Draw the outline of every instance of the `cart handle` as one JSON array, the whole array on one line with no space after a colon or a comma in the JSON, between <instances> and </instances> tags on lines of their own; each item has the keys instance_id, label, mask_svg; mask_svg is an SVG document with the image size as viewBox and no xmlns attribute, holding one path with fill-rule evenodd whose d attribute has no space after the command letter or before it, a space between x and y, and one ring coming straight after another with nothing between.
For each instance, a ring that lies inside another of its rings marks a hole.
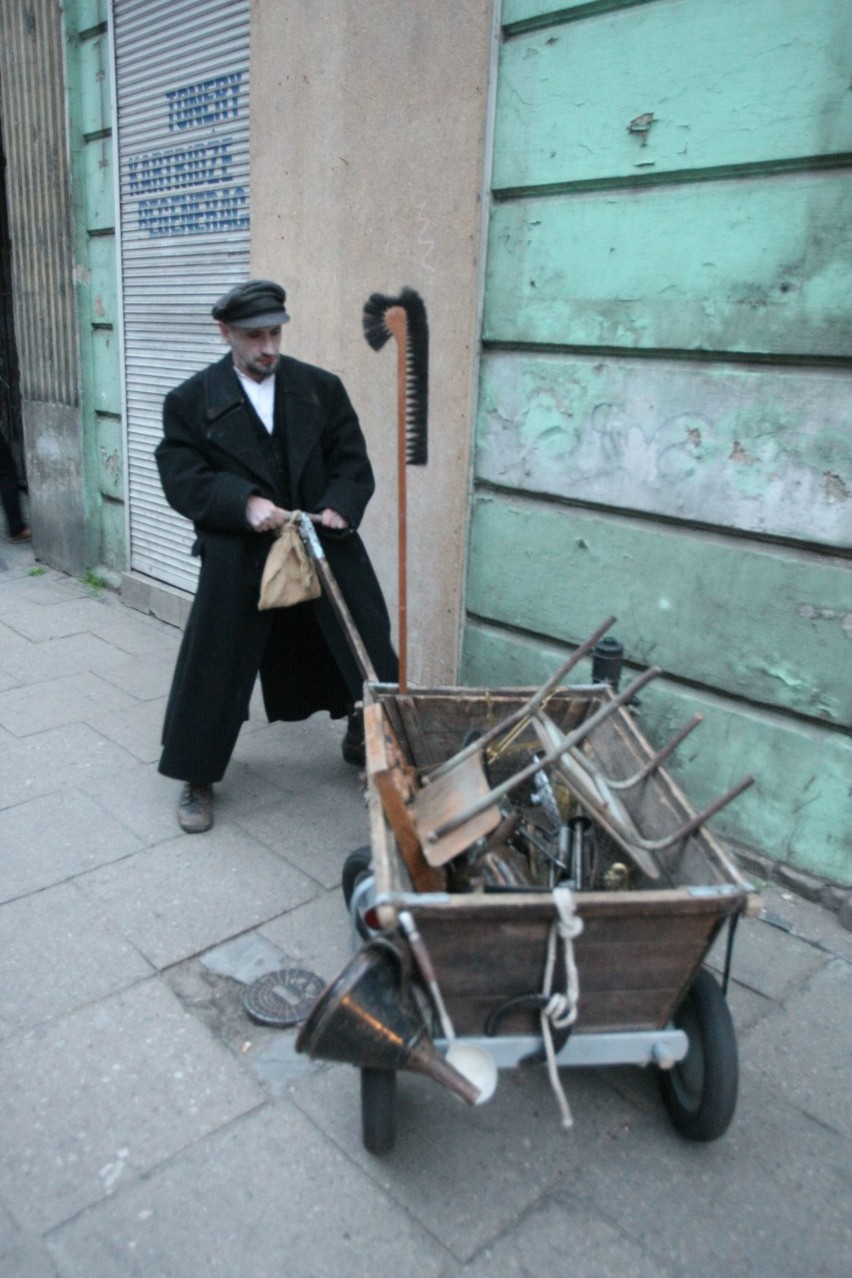
<instances>
[{"instance_id":1,"label":"cart handle","mask_svg":"<svg viewBox=\"0 0 852 1278\"><path fill-rule=\"evenodd\" d=\"M310 515L299 511L296 523L300 536L316 566L319 577L342 629L363 680L378 683L378 677L337 582L331 569L321 543L317 535Z\"/></svg>"}]
</instances>

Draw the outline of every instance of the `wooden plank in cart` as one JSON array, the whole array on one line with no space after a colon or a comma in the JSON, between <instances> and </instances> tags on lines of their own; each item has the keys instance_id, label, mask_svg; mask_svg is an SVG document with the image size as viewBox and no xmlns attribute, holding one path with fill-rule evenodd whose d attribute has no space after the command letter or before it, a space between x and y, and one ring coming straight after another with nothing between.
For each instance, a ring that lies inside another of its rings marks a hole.
<instances>
[{"instance_id":1,"label":"wooden plank in cart","mask_svg":"<svg viewBox=\"0 0 852 1278\"><path fill-rule=\"evenodd\" d=\"M382 806L416 890L420 892L440 891L445 886L445 879L442 871L429 865L424 858L413 817L413 805L416 792L416 786L395 734L379 705L367 702L364 708L365 740L369 777L380 797Z\"/></svg>"}]
</instances>

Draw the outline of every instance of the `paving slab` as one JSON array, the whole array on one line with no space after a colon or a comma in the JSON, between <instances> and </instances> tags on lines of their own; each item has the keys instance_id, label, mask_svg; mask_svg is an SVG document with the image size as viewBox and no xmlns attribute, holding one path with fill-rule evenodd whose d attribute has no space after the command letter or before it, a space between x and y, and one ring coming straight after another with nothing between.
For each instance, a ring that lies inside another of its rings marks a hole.
<instances>
[{"instance_id":1,"label":"paving slab","mask_svg":"<svg viewBox=\"0 0 852 1278\"><path fill-rule=\"evenodd\" d=\"M838 1136L782 1101L769 1087L744 1086L733 1124L721 1139L708 1145L686 1141L671 1129L662 1139L638 1125L627 1139L603 1145L571 1181L571 1190L596 1212L603 1204L627 1236L663 1267L681 1276L697 1272L734 1278L799 1278L803 1274L834 1278L848 1272L852 1249L852 1220L848 1211L849 1179L848 1147Z\"/></svg>"},{"instance_id":2,"label":"paving slab","mask_svg":"<svg viewBox=\"0 0 852 1278\"><path fill-rule=\"evenodd\" d=\"M839 959L830 961L781 1004L775 1004L770 1014L745 1037L742 1052L745 1078L760 1080L772 1094L848 1138L852 1137L852 966Z\"/></svg>"},{"instance_id":3,"label":"paving slab","mask_svg":"<svg viewBox=\"0 0 852 1278\"><path fill-rule=\"evenodd\" d=\"M260 1054L276 1037L281 1031L272 1027L255 1023L245 1008L246 985L206 968L202 956L172 967L164 974L164 978L185 1009L202 1023L216 1040L225 1045L244 1068L253 1072L253 1058Z\"/></svg>"},{"instance_id":4,"label":"paving slab","mask_svg":"<svg viewBox=\"0 0 852 1278\"><path fill-rule=\"evenodd\" d=\"M267 723L263 708L255 709L257 702L252 700L252 717L241 731L233 758L273 775L284 775L286 788L303 794L320 783L354 774L355 770L343 762L340 747L346 720L333 721L325 714L318 714L305 721Z\"/></svg>"},{"instance_id":5,"label":"paving slab","mask_svg":"<svg viewBox=\"0 0 852 1278\"><path fill-rule=\"evenodd\" d=\"M163 696L157 699L134 703L126 709L109 709L105 707L97 707L86 716L91 727L107 739L119 745L138 760L147 763L157 763L161 752L160 740L167 698Z\"/></svg>"},{"instance_id":6,"label":"paving slab","mask_svg":"<svg viewBox=\"0 0 852 1278\"><path fill-rule=\"evenodd\" d=\"M267 1038L257 1051L254 1040L257 1035L253 1032L249 1041L251 1046L244 1057L255 1077L275 1100L287 1099L292 1085L298 1079L328 1069L330 1065L321 1061L313 1061L305 1054L296 1051L297 1030L279 1030L271 1041Z\"/></svg>"},{"instance_id":7,"label":"paving slab","mask_svg":"<svg viewBox=\"0 0 852 1278\"><path fill-rule=\"evenodd\" d=\"M57 727L88 721L91 715L137 708L137 700L120 688L90 672L78 672L72 675L13 689L0 694L0 723L15 736L25 737Z\"/></svg>"},{"instance_id":8,"label":"paving slab","mask_svg":"<svg viewBox=\"0 0 852 1278\"><path fill-rule=\"evenodd\" d=\"M84 583L75 578L67 576L55 570L31 564L25 569L14 572L4 581L4 589L0 607L0 615L12 612L24 604L49 607L75 600L96 597Z\"/></svg>"},{"instance_id":9,"label":"paving slab","mask_svg":"<svg viewBox=\"0 0 852 1278\"><path fill-rule=\"evenodd\" d=\"M233 816L241 827L271 848L327 889L339 885L343 863L349 851L370 842L368 813L357 779L350 775L342 773L331 781L316 785L289 803L280 801L273 806L244 813L237 808Z\"/></svg>"},{"instance_id":10,"label":"paving slab","mask_svg":"<svg viewBox=\"0 0 852 1278\"><path fill-rule=\"evenodd\" d=\"M759 918L747 919L739 920L735 937L731 973L732 979L769 999L781 998L786 991L821 967L825 961L825 954L817 947ZM723 929L707 957L707 965L719 973L723 970L727 929Z\"/></svg>"},{"instance_id":11,"label":"paving slab","mask_svg":"<svg viewBox=\"0 0 852 1278\"><path fill-rule=\"evenodd\" d=\"M143 840L107 813L89 796L72 789L46 794L0 811L0 902L38 891L108 862L122 859L144 846Z\"/></svg>"},{"instance_id":12,"label":"paving slab","mask_svg":"<svg viewBox=\"0 0 852 1278\"><path fill-rule=\"evenodd\" d=\"M97 623L93 608L108 608L111 604L105 599L94 599L82 595L77 598L69 598L61 602L46 604L16 600L11 607L5 602L3 616L6 624L23 637L37 643L95 629Z\"/></svg>"},{"instance_id":13,"label":"paving slab","mask_svg":"<svg viewBox=\"0 0 852 1278\"><path fill-rule=\"evenodd\" d=\"M113 664L126 662L128 656L88 631L38 643L21 637L0 621L0 667L12 677L14 685L24 683L31 684L84 672L106 673Z\"/></svg>"},{"instance_id":14,"label":"paving slab","mask_svg":"<svg viewBox=\"0 0 852 1278\"><path fill-rule=\"evenodd\" d=\"M109 740L85 724L73 723L21 738L6 733L5 747L0 754L0 808L12 806L37 796L53 793L64 788L84 787L88 782L110 778L111 784L118 784L115 779L122 771L137 764L137 760L121 746Z\"/></svg>"},{"instance_id":15,"label":"paving slab","mask_svg":"<svg viewBox=\"0 0 852 1278\"><path fill-rule=\"evenodd\" d=\"M567 1185L544 1196L522 1218L465 1266L463 1273L471 1278L526 1278L567 1273L573 1278L664 1278L675 1273L648 1255L641 1247L623 1233L618 1222L617 1207L606 1201L596 1208L575 1198Z\"/></svg>"},{"instance_id":16,"label":"paving slab","mask_svg":"<svg viewBox=\"0 0 852 1278\"><path fill-rule=\"evenodd\" d=\"M100 904L134 946L160 970L219 944L309 900L317 890L315 884L250 837L232 828L216 826L204 836L180 835L122 863L104 866L77 880L82 892Z\"/></svg>"},{"instance_id":17,"label":"paving slab","mask_svg":"<svg viewBox=\"0 0 852 1278\"><path fill-rule=\"evenodd\" d=\"M122 1183L151 1171L171 1156L262 1103L263 1093L223 1046L217 1043L156 977L0 1045L0 1068L4 1082L0 1097L4 1145L0 1168L0 1194L20 1224L39 1231L51 1228L107 1197ZM101 1274L97 1264L91 1263L88 1275Z\"/></svg>"},{"instance_id":18,"label":"paving slab","mask_svg":"<svg viewBox=\"0 0 852 1278\"><path fill-rule=\"evenodd\" d=\"M466 1262L519 1221L542 1196L558 1184L570 1183L587 1161L594 1159L601 1144L620 1140L641 1117L632 1105L586 1070L568 1071L565 1083L575 1122L569 1133L562 1129L556 1102L542 1068L501 1072L497 1093L485 1106L469 1107L429 1079L402 1072L398 1081L398 1134L395 1149L384 1158L374 1158L364 1150L361 1135L359 1073L353 1066L337 1066L293 1084L292 1099L357 1163L393 1196L397 1203L443 1241L460 1264Z\"/></svg>"},{"instance_id":19,"label":"paving slab","mask_svg":"<svg viewBox=\"0 0 852 1278\"><path fill-rule=\"evenodd\" d=\"M259 931L291 961L317 973L328 983L335 977L353 953L353 940L340 886L328 891L321 891L310 901L262 925Z\"/></svg>"},{"instance_id":20,"label":"paving slab","mask_svg":"<svg viewBox=\"0 0 852 1278\"><path fill-rule=\"evenodd\" d=\"M840 924L837 914L818 903L797 896L792 892L776 885L768 885L760 890L767 914L774 920L775 924L793 936L808 941L835 956L844 957L852 963L852 933Z\"/></svg>"},{"instance_id":21,"label":"paving slab","mask_svg":"<svg viewBox=\"0 0 852 1278\"><path fill-rule=\"evenodd\" d=\"M438 1241L410 1217L396 1209L387 1192L363 1174L293 1106L279 1106L252 1114L184 1152L143 1182L124 1187L94 1213L84 1214L51 1234L48 1246L64 1278L236 1278L325 1278L330 1275L352 1278L395 1278L415 1271L418 1278L444 1278L448 1256Z\"/></svg>"},{"instance_id":22,"label":"paving slab","mask_svg":"<svg viewBox=\"0 0 852 1278\"><path fill-rule=\"evenodd\" d=\"M0 906L0 934L4 939L0 952L0 987L3 991L3 1018L12 1033L35 1025L108 995L151 975L151 967L73 883L65 883Z\"/></svg>"},{"instance_id":23,"label":"paving slab","mask_svg":"<svg viewBox=\"0 0 852 1278\"><path fill-rule=\"evenodd\" d=\"M0 540L0 574L8 574L6 581L13 580L20 575L24 575L33 568L35 559L31 542L17 544L6 541Z\"/></svg>"},{"instance_id":24,"label":"paving slab","mask_svg":"<svg viewBox=\"0 0 852 1278\"><path fill-rule=\"evenodd\" d=\"M281 969L286 960L283 952L257 932L250 932L209 950L199 960L208 971L234 979L247 986L267 973Z\"/></svg>"},{"instance_id":25,"label":"paving slab","mask_svg":"<svg viewBox=\"0 0 852 1278\"><path fill-rule=\"evenodd\" d=\"M113 647L114 658L107 667L99 672L103 680L131 695L138 701L161 700L168 696L171 684L175 661L172 652L158 652L142 655L118 654Z\"/></svg>"},{"instance_id":26,"label":"paving slab","mask_svg":"<svg viewBox=\"0 0 852 1278\"><path fill-rule=\"evenodd\" d=\"M223 820L235 821L241 816L252 816L262 811L271 810L278 813L278 825L282 825L281 806L283 799L301 799L298 793L287 786L285 773L277 765L256 767L241 760L232 760L224 777L215 787L217 808ZM268 734L271 730L266 726L261 732Z\"/></svg>"},{"instance_id":27,"label":"paving slab","mask_svg":"<svg viewBox=\"0 0 852 1278\"><path fill-rule=\"evenodd\" d=\"M156 618L128 608L115 596L110 596L111 610L97 613L91 618L91 633L115 649L134 656L152 655L169 659L173 663L176 658L183 634L179 629Z\"/></svg>"},{"instance_id":28,"label":"paving slab","mask_svg":"<svg viewBox=\"0 0 852 1278\"><path fill-rule=\"evenodd\" d=\"M4 669L0 665L0 691L4 691L9 688L16 687L19 683L19 679L11 674L9 671ZM1 644L3 639L0 639Z\"/></svg>"},{"instance_id":29,"label":"paving slab","mask_svg":"<svg viewBox=\"0 0 852 1278\"><path fill-rule=\"evenodd\" d=\"M176 810L181 784L159 774L152 763L145 764L134 758L133 763L118 777L108 774L94 774L81 781L80 790L94 799L103 810L149 845L172 839L179 833Z\"/></svg>"},{"instance_id":30,"label":"paving slab","mask_svg":"<svg viewBox=\"0 0 852 1278\"><path fill-rule=\"evenodd\" d=\"M14 1220L10 1212L0 1202L0 1278L58 1278L58 1274L41 1235L28 1229L21 1228Z\"/></svg>"}]
</instances>

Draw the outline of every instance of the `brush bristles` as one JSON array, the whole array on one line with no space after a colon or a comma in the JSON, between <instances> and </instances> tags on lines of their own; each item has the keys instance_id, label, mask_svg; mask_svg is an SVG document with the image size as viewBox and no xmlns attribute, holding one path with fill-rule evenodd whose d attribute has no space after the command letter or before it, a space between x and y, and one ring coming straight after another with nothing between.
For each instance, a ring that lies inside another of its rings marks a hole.
<instances>
[{"instance_id":1,"label":"brush bristles","mask_svg":"<svg viewBox=\"0 0 852 1278\"><path fill-rule=\"evenodd\" d=\"M380 350L391 336L390 332L385 323L385 314L391 307L402 304L400 299L391 298L374 292L364 305L362 320L365 337L371 347L376 350Z\"/></svg>"},{"instance_id":2,"label":"brush bristles","mask_svg":"<svg viewBox=\"0 0 852 1278\"><path fill-rule=\"evenodd\" d=\"M426 310L423 300L415 290L404 286L399 297L394 298L377 293L371 295L363 309L363 326L366 339L373 349L380 350L392 334L385 320L387 312L397 306L404 311L406 319L405 349L406 367L406 460L409 465L426 465L428 456L427 428L428 406L428 350L429 340Z\"/></svg>"}]
</instances>

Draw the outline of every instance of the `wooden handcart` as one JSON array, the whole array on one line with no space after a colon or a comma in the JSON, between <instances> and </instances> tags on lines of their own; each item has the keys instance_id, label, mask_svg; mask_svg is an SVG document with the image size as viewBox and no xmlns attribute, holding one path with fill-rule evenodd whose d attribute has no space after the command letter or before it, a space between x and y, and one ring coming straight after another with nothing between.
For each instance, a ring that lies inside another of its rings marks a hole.
<instances>
[{"instance_id":1,"label":"wooden handcart","mask_svg":"<svg viewBox=\"0 0 852 1278\"><path fill-rule=\"evenodd\" d=\"M501 1070L549 1053L555 1066L650 1065L658 1071L663 1103L677 1131L694 1140L714 1140L728 1128L736 1104L738 1069L736 1039L725 996L736 920L759 909L760 900L705 822L752 781L748 779L703 812L696 812L662 764L695 723L657 751L641 732L630 704L652 670L618 695L609 684L564 685L560 682L611 625L610 618L541 689L449 687L406 691L367 678L364 689L371 846L353 851L344 867L343 886L355 936L369 946L375 938L405 938L413 924L431 962L430 1000L420 999L428 1033L441 1051L454 1041L484 1050ZM361 1067L363 1137L369 1151L384 1154L394 1145L396 1069L342 1054ZM569 944L579 987L568 1029L548 1031L546 1006L556 990L554 971L568 970L569 942L557 942L560 961L552 963L557 901L568 883L578 933ZM724 925L730 926L722 986L702 965ZM300 1035L302 1050L312 1050L308 1026Z\"/></svg>"}]
</instances>

